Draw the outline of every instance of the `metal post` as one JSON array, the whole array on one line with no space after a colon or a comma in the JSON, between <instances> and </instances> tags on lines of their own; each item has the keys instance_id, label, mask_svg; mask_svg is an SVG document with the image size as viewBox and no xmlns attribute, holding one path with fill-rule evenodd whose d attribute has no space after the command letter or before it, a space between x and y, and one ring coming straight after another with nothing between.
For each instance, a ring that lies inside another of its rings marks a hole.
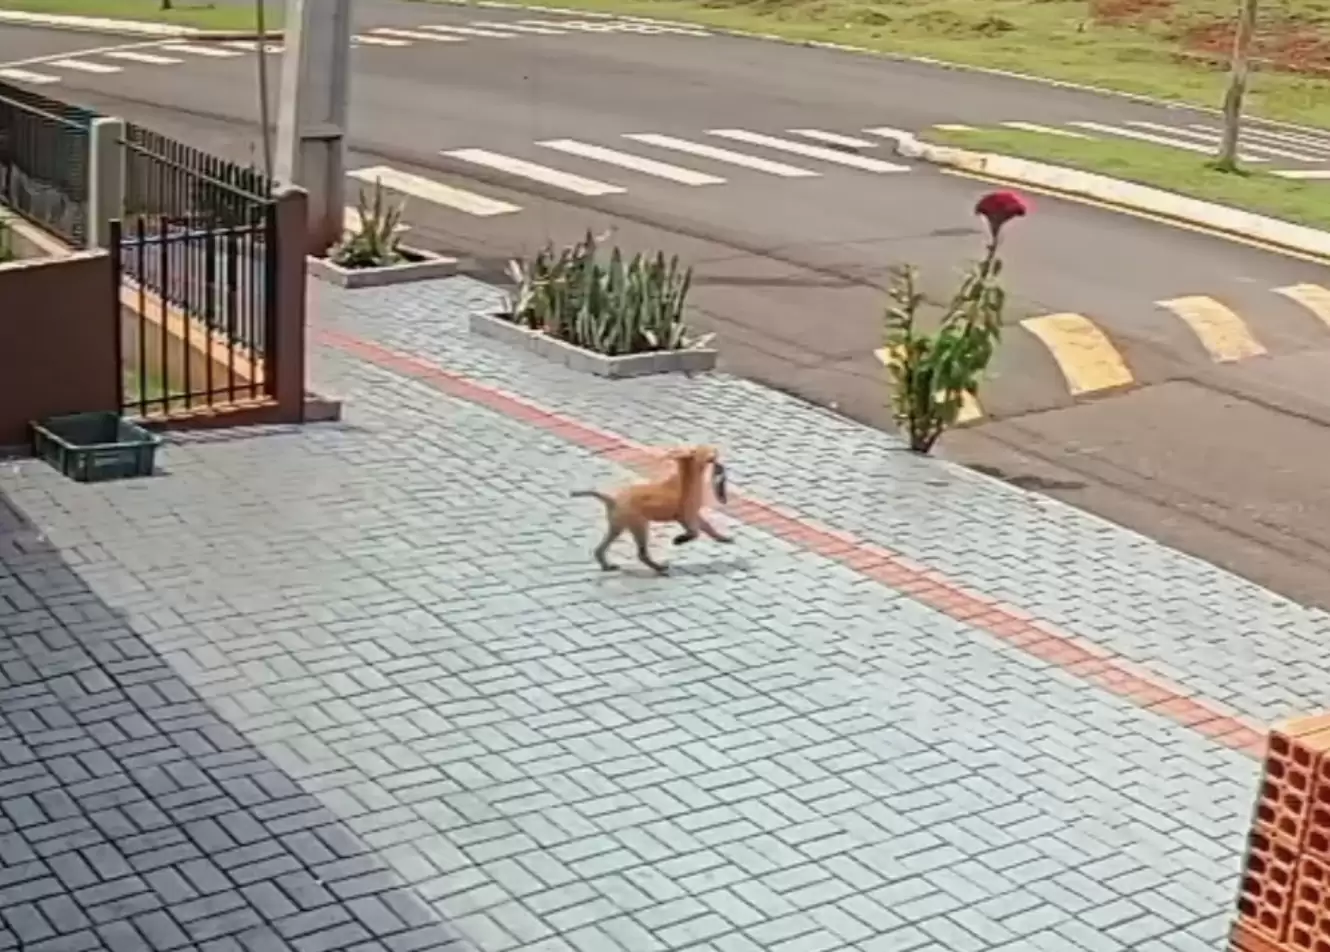
<instances>
[{"instance_id":1,"label":"metal post","mask_svg":"<svg viewBox=\"0 0 1330 952\"><path fill-rule=\"evenodd\" d=\"M89 249L109 248L111 221L122 218L124 199L124 146L125 122L116 118L97 118L92 121L89 134L88 199L86 244Z\"/></svg>"},{"instance_id":2,"label":"metal post","mask_svg":"<svg viewBox=\"0 0 1330 952\"><path fill-rule=\"evenodd\" d=\"M308 193L310 253L322 254L342 236L345 202L345 142L350 86L351 0L287 0L276 162L276 177L281 184L298 186Z\"/></svg>"}]
</instances>

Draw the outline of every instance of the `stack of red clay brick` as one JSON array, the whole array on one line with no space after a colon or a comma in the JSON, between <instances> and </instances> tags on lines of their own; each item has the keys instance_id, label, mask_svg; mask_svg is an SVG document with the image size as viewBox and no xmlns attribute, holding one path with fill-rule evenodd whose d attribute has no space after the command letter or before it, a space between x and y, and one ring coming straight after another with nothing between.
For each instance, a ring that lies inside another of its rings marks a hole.
<instances>
[{"instance_id":1,"label":"stack of red clay brick","mask_svg":"<svg viewBox=\"0 0 1330 952\"><path fill-rule=\"evenodd\" d=\"M1267 737L1267 753L1238 898L1238 914L1231 933L1230 952L1330 952L1330 714L1289 721L1272 729Z\"/></svg>"}]
</instances>

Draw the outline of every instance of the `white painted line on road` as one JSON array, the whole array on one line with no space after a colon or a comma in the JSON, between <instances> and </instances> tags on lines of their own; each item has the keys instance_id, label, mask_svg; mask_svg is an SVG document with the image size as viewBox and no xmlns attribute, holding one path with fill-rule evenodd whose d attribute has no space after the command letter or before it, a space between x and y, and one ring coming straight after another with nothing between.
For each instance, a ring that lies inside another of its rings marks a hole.
<instances>
[{"instance_id":1,"label":"white painted line on road","mask_svg":"<svg viewBox=\"0 0 1330 952\"><path fill-rule=\"evenodd\" d=\"M466 42L464 37L446 35L439 33L430 33L412 30L384 27L379 27L372 30L374 34L409 40L416 40L432 42Z\"/></svg>"},{"instance_id":2,"label":"white painted line on road","mask_svg":"<svg viewBox=\"0 0 1330 952\"><path fill-rule=\"evenodd\" d=\"M1211 146L1176 138L1158 135L1129 128L1086 121L1076 121L1069 124L1074 126L1117 136L1208 155L1214 154L1215 149ZM1267 161L1258 157L1243 156L1243 161L1254 162L1262 162Z\"/></svg>"},{"instance_id":3,"label":"white painted line on road","mask_svg":"<svg viewBox=\"0 0 1330 952\"><path fill-rule=\"evenodd\" d=\"M1005 121L999 124L1015 130L1092 141L1093 137L1077 132L1052 126L1023 121Z\"/></svg>"},{"instance_id":4,"label":"white painted line on road","mask_svg":"<svg viewBox=\"0 0 1330 952\"><path fill-rule=\"evenodd\" d=\"M37 84L46 84L57 83L61 81L60 77L39 73L17 68L0 68L0 79Z\"/></svg>"},{"instance_id":5,"label":"white painted line on road","mask_svg":"<svg viewBox=\"0 0 1330 952\"><path fill-rule=\"evenodd\" d=\"M406 47L411 45L408 40L398 39L362 34L357 34L352 37L353 45L358 44L373 45L387 47Z\"/></svg>"},{"instance_id":6,"label":"white painted line on road","mask_svg":"<svg viewBox=\"0 0 1330 952\"><path fill-rule=\"evenodd\" d=\"M471 25L477 27L513 31L529 34L540 35L555 35L562 36L567 35L567 31L558 29L521 23L486 21L472 21Z\"/></svg>"},{"instance_id":7,"label":"white painted line on road","mask_svg":"<svg viewBox=\"0 0 1330 952\"><path fill-rule=\"evenodd\" d=\"M228 47L246 52L257 52L259 45L258 40L238 40L234 41L228 41L222 44ZM281 54L284 50L283 45L270 42L265 44L264 51L270 54Z\"/></svg>"},{"instance_id":8,"label":"white painted line on road","mask_svg":"<svg viewBox=\"0 0 1330 952\"><path fill-rule=\"evenodd\" d=\"M624 138L665 149L670 149L775 175L789 178L802 177L818 177L820 173L721 148L664 135L649 134L623 134Z\"/></svg>"},{"instance_id":9,"label":"white painted line on road","mask_svg":"<svg viewBox=\"0 0 1330 952\"><path fill-rule=\"evenodd\" d=\"M1330 328L1330 290L1316 284L1299 284L1274 289L1276 293L1286 297L1305 308L1323 322L1326 326Z\"/></svg>"},{"instance_id":10,"label":"white painted line on road","mask_svg":"<svg viewBox=\"0 0 1330 952\"><path fill-rule=\"evenodd\" d=\"M1330 179L1330 170L1322 169L1311 169L1309 170L1297 169L1295 170L1271 170L1271 174L1288 179L1299 180L1321 180Z\"/></svg>"},{"instance_id":11,"label":"white painted line on road","mask_svg":"<svg viewBox=\"0 0 1330 952\"><path fill-rule=\"evenodd\" d=\"M1266 349L1255 338L1243 320L1233 311L1218 301L1207 296L1195 295L1155 303L1171 311L1188 324L1213 359L1218 362L1232 362L1266 354Z\"/></svg>"},{"instance_id":12,"label":"white painted line on road","mask_svg":"<svg viewBox=\"0 0 1330 952\"><path fill-rule=\"evenodd\" d=\"M72 58L68 58L51 61L45 65L94 74L111 74L123 71L123 67Z\"/></svg>"},{"instance_id":13,"label":"white painted line on road","mask_svg":"<svg viewBox=\"0 0 1330 952\"><path fill-rule=\"evenodd\" d=\"M1242 131L1243 137L1253 137L1279 145L1286 145L1325 153L1330 152L1330 138L1321 137L1305 134L1273 131L1249 124L1244 124ZM1221 129L1193 123L1192 128L1217 134L1221 132Z\"/></svg>"},{"instance_id":14,"label":"white painted line on road","mask_svg":"<svg viewBox=\"0 0 1330 952\"><path fill-rule=\"evenodd\" d=\"M976 131L975 127L967 124L949 123L934 124L933 128L940 131L963 132L969 132Z\"/></svg>"},{"instance_id":15,"label":"white painted line on road","mask_svg":"<svg viewBox=\"0 0 1330 952\"><path fill-rule=\"evenodd\" d=\"M909 171L910 167L877 159L806 144L794 141L736 129L707 130L709 134L751 144L784 151L872 172L884 173Z\"/></svg>"},{"instance_id":16,"label":"white painted line on road","mask_svg":"<svg viewBox=\"0 0 1330 952\"><path fill-rule=\"evenodd\" d=\"M837 145L848 148L876 148L880 143L816 129L788 129L788 133L823 142L832 145Z\"/></svg>"},{"instance_id":17,"label":"white painted line on road","mask_svg":"<svg viewBox=\"0 0 1330 952\"><path fill-rule=\"evenodd\" d=\"M131 62L152 65L173 65L181 63L182 59L132 50L114 50L99 54L104 57L118 59Z\"/></svg>"},{"instance_id":18,"label":"white painted line on road","mask_svg":"<svg viewBox=\"0 0 1330 952\"><path fill-rule=\"evenodd\" d=\"M492 38L515 38L519 34L512 32L499 32L501 31L442 25L423 25L421 29L438 32L451 35Z\"/></svg>"},{"instance_id":19,"label":"white painted line on road","mask_svg":"<svg viewBox=\"0 0 1330 952\"><path fill-rule=\"evenodd\" d=\"M1197 130L1182 129L1145 121L1130 121L1129 125L1139 128L1175 135L1180 135L1200 139L1209 145L1210 151L1214 151L1220 143L1222 136L1220 132L1204 132ZM1251 141L1249 136L1244 132L1241 137L1241 149L1259 152L1296 161L1311 162L1319 161L1318 157L1258 144Z\"/></svg>"},{"instance_id":20,"label":"white painted line on road","mask_svg":"<svg viewBox=\"0 0 1330 952\"><path fill-rule=\"evenodd\" d=\"M559 139L536 142L541 146L590 159L616 165L690 186L699 186L725 183L724 178L611 149L570 139Z\"/></svg>"},{"instance_id":21,"label":"white painted line on road","mask_svg":"<svg viewBox=\"0 0 1330 952\"><path fill-rule=\"evenodd\" d=\"M586 196L598 196L623 193L627 190L619 186L581 177L524 160L481 149L464 149L442 152L441 154L467 162L489 167L513 175L529 179Z\"/></svg>"},{"instance_id":22,"label":"white painted line on road","mask_svg":"<svg viewBox=\"0 0 1330 952\"><path fill-rule=\"evenodd\" d=\"M375 166L348 172L348 177L373 185L377 179L386 188L431 203L445 206L479 217L488 217L521 211L519 206L453 187L428 179L399 171L389 166Z\"/></svg>"},{"instance_id":23,"label":"white painted line on road","mask_svg":"<svg viewBox=\"0 0 1330 952\"><path fill-rule=\"evenodd\" d=\"M209 46L184 43L165 44L161 48L166 50L213 58L232 58L244 55L238 51L218 46Z\"/></svg>"},{"instance_id":24,"label":"white painted line on road","mask_svg":"<svg viewBox=\"0 0 1330 952\"><path fill-rule=\"evenodd\" d=\"M902 141L911 142L918 140L915 133L890 127L874 127L861 130L867 134L879 136L895 141L899 145Z\"/></svg>"}]
</instances>

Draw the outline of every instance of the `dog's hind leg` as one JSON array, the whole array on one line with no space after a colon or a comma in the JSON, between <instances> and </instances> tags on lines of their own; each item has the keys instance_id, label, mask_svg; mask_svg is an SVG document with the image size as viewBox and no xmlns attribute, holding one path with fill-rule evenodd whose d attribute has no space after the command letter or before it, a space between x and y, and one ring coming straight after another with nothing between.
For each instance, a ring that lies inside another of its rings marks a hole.
<instances>
[{"instance_id":1,"label":"dog's hind leg","mask_svg":"<svg viewBox=\"0 0 1330 952\"><path fill-rule=\"evenodd\" d=\"M607 528L606 535L593 552L603 571L613 571L618 567L608 561L607 554L610 547L623 532L623 527L612 523Z\"/></svg>"},{"instance_id":2,"label":"dog's hind leg","mask_svg":"<svg viewBox=\"0 0 1330 952\"><path fill-rule=\"evenodd\" d=\"M629 528L635 540L640 561L659 574L665 574L668 570L668 566L652 559L648 548L649 530L647 524L629 526Z\"/></svg>"}]
</instances>

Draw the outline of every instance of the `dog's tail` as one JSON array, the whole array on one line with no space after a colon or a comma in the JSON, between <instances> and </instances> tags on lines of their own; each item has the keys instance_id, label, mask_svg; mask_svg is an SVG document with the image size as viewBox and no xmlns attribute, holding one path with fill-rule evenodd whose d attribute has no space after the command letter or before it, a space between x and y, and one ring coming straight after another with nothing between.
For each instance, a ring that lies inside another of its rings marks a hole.
<instances>
[{"instance_id":1,"label":"dog's tail","mask_svg":"<svg viewBox=\"0 0 1330 952\"><path fill-rule=\"evenodd\" d=\"M614 499L607 494L597 490L578 490L570 493L570 497L575 498L595 498L600 500L608 510L614 506Z\"/></svg>"}]
</instances>

